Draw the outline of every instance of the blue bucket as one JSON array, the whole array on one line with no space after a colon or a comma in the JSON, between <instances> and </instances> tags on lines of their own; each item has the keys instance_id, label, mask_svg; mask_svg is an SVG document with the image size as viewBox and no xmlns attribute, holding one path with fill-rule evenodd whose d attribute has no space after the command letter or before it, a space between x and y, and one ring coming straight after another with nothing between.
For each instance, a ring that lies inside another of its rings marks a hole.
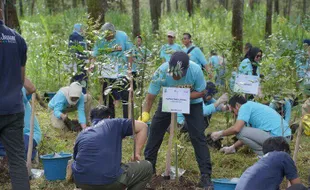
<instances>
[{"instance_id":1,"label":"blue bucket","mask_svg":"<svg viewBox=\"0 0 310 190\"><path fill-rule=\"evenodd\" d=\"M64 153L58 153L59 157L54 157L54 154L49 154L40 156L41 160L42 159L45 177L46 179L51 181L58 180L64 180L66 176L66 170L68 162L71 158L72 156L72 154Z\"/></svg>"},{"instance_id":2,"label":"blue bucket","mask_svg":"<svg viewBox=\"0 0 310 190\"><path fill-rule=\"evenodd\" d=\"M238 182L233 181L230 179L222 178L224 179L214 179L212 180L214 184L214 190L235 190L237 183Z\"/></svg>"}]
</instances>

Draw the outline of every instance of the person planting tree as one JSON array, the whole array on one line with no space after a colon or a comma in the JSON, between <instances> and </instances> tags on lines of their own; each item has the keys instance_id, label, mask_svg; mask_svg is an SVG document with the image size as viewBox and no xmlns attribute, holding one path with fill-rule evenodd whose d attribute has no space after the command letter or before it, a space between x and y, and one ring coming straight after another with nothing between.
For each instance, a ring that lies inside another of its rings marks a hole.
<instances>
[{"instance_id":1,"label":"person planting tree","mask_svg":"<svg viewBox=\"0 0 310 190\"><path fill-rule=\"evenodd\" d=\"M225 147L220 150L226 154L235 153L237 149L243 145L247 145L249 147L259 156L263 156L262 146L265 140L271 137L282 136L289 142L291 138L291 130L288 123L284 120L281 117L276 111L268 106L258 103L246 100L243 96L239 95L234 95L229 101L229 105L230 109L237 117L235 124L231 127L225 130L211 133L211 138L215 141L225 136L236 135L238 139L236 143L229 147Z\"/></svg>"},{"instance_id":2,"label":"person planting tree","mask_svg":"<svg viewBox=\"0 0 310 190\"><path fill-rule=\"evenodd\" d=\"M162 59L162 63L169 62L170 59L172 54L177 51L182 51L182 49L180 45L175 43L175 36L176 36L175 32L171 31L168 31L167 35L167 39L168 43L162 46L160 50L160 58Z\"/></svg>"},{"instance_id":3,"label":"person planting tree","mask_svg":"<svg viewBox=\"0 0 310 190\"><path fill-rule=\"evenodd\" d=\"M51 110L52 110L51 117L51 122L53 127L61 129L65 129L66 127L65 122L68 118L67 114L65 113L70 112L76 110L78 111L78 114L79 122L82 128L86 128L88 120L90 123L89 114L91 107L91 96L87 94L85 96L82 92L82 86L78 82L74 82L69 85L71 86L62 87L51 100L48 105Z\"/></svg>"},{"instance_id":4,"label":"person planting tree","mask_svg":"<svg viewBox=\"0 0 310 190\"><path fill-rule=\"evenodd\" d=\"M99 106L91 110L92 126L82 131L77 138L75 144L73 158L74 160L71 167L74 180L77 186L83 190L115 190L119 189L138 190L144 189L151 178L153 173L152 166L149 161L141 160L141 152L146 141L147 137L147 125L140 121L135 121L136 148L134 161L126 164L121 164L122 156L122 140L127 136L133 135L132 123L131 119L110 119L111 115L111 111L105 106Z\"/></svg>"},{"instance_id":5,"label":"person planting tree","mask_svg":"<svg viewBox=\"0 0 310 190\"><path fill-rule=\"evenodd\" d=\"M191 88L190 100L190 114L183 114L188 125L188 130L191 141L195 151L196 160L198 163L201 176L198 186L212 189L213 185L211 181L211 170L212 168L210 155L208 147L206 145L206 138L204 132L205 128L202 105L203 101L202 97L205 95L206 84L201 67L197 64L190 61L188 55L185 52L179 51L173 53L169 62L166 62L160 66L154 74L150 84L143 108L143 112L139 119L146 123L150 118L149 113L156 97L159 93L162 87L172 87ZM171 113L162 112L162 100L160 99L157 110L151 122L149 138L144 153L146 159L152 163L154 172L156 174L156 164L158 151L163 140L164 135L171 122Z\"/></svg>"},{"instance_id":6,"label":"person planting tree","mask_svg":"<svg viewBox=\"0 0 310 190\"><path fill-rule=\"evenodd\" d=\"M262 150L264 155L261 159L252 166L247 169L242 175L237 183L236 190L279 190L284 177L289 181L292 186L287 189L290 190L308 190L301 183L297 173L297 169L293 160L290 155L290 148L288 143L286 139L282 137L269 137L263 144Z\"/></svg>"},{"instance_id":7,"label":"person planting tree","mask_svg":"<svg viewBox=\"0 0 310 190\"><path fill-rule=\"evenodd\" d=\"M127 67L127 62L132 62L132 57L126 57L126 51L130 51L133 46L128 37L126 33L122 31L116 30L114 25L110 23L106 23L102 26L101 31L103 34L103 38L99 38L99 40L95 43L93 51L93 55L99 62L98 57L106 56L108 59L108 64L104 64L100 63L99 68L102 79L102 96L103 100L108 107L112 110L112 117L115 118L115 105L122 99L123 109L123 117L126 118L128 117L128 103L129 93L127 87L129 82L130 81L126 80L128 65ZM135 72L136 65L133 62L132 71ZM111 92L107 94L106 91L111 86ZM120 81L117 83L115 82Z\"/></svg>"}]
</instances>

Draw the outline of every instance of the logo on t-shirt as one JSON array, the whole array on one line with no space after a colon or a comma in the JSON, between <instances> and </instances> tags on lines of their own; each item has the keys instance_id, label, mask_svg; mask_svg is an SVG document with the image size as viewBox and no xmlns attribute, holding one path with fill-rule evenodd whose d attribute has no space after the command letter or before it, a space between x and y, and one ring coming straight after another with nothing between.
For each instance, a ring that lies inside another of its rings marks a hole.
<instances>
[{"instance_id":1,"label":"logo on t-shirt","mask_svg":"<svg viewBox=\"0 0 310 190\"><path fill-rule=\"evenodd\" d=\"M12 43L10 44L16 43L16 39L15 36L7 35L6 35L2 33L0 36L0 44L3 43Z\"/></svg>"},{"instance_id":2,"label":"logo on t-shirt","mask_svg":"<svg viewBox=\"0 0 310 190\"><path fill-rule=\"evenodd\" d=\"M191 92L194 90L193 87L193 85L189 84L185 84L183 85L179 85L176 87L181 88L189 88Z\"/></svg>"}]
</instances>

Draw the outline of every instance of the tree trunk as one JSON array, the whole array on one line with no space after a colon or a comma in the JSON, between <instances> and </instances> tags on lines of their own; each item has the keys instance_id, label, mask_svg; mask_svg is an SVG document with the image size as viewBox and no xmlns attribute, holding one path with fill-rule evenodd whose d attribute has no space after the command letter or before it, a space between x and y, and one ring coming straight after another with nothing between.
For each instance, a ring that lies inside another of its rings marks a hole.
<instances>
[{"instance_id":1,"label":"tree trunk","mask_svg":"<svg viewBox=\"0 0 310 190\"><path fill-rule=\"evenodd\" d=\"M201 2L201 0L196 0L196 7L199 8L200 8Z\"/></svg>"},{"instance_id":2,"label":"tree trunk","mask_svg":"<svg viewBox=\"0 0 310 190\"><path fill-rule=\"evenodd\" d=\"M194 0L186 0L186 5L188 13L190 17L193 15L193 10Z\"/></svg>"},{"instance_id":3,"label":"tree trunk","mask_svg":"<svg viewBox=\"0 0 310 190\"><path fill-rule=\"evenodd\" d=\"M139 35L140 35L140 21L139 4L139 0L132 0L132 13L133 29L133 34L134 38Z\"/></svg>"},{"instance_id":4,"label":"tree trunk","mask_svg":"<svg viewBox=\"0 0 310 190\"><path fill-rule=\"evenodd\" d=\"M171 11L171 4L170 0L167 0L166 5L167 3L167 13L170 13Z\"/></svg>"},{"instance_id":5,"label":"tree trunk","mask_svg":"<svg viewBox=\"0 0 310 190\"><path fill-rule=\"evenodd\" d=\"M266 7L266 18L265 33L265 38L267 39L272 33L272 0L267 0Z\"/></svg>"},{"instance_id":6,"label":"tree trunk","mask_svg":"<svg viewBox=\"0 0 310 190\"><path fill-rule=\"evenodd\" d=\"M35 14L34 13L35 1L36 0L32 0L31 3L31 15Z\"/></svg>"},{"instance_id":7,"label":"tree trunk","mask_svg":"<svg viewBox=\"0 0 310 190\"><path fill-rule=\"evenodd\" d=\"M153 33L157 33L159 29L159 19L161 15L161 6L162 0L149 0L150 4L150 9L152 25L152 29Z\"/></svg>"},{"instance_id":8,"label":"tree trunk","mask_svg":"<svg viewBox=\"0 0 310 190\"><path fill-rule=\"evenodd\" d=\"M178 0L175 0L175 4L176 8L175 6L176 10L177 12L179 7L178 4Z\"/></svg>"},{"instance_id":9,"label":"tree trunk","mask_svg":"<svg viewBox=\"0 0 310 190\"><path fill-rule=\"evenodd\" d=\"M122 0L119 0L119 8L121 12L126 12L126 9Z\"/></svg>"},{"instance_id":10,"label":"tree trunk","mask_svg":"<svg viewBox=\"0 0 310 190\"><path fill-rule=\"evenodd\" d=\"M274 11L278 16L280 14L279 7L279 0L274 0L274 4L275 8L274 6Z\"/></svg>"},{"instance_id":11,"label":"tree trunk","mask_svg":"<svg viewBox=\"0 0 310 190\"><path fill-rule=\"evenodd\" d=\"M53 0L46 0L46 6L48 9L49 14L51 15L54 11L54 4Z\"/></svg>"},{"instance_id":12,"label":"tree trunk","mask_svg":"<svg viewBox=\"0 0 310 190\"><path fill-rule=\"evenodd\" d=\"M225 9L228 10L229 2L229 0L225 0Z\"/></svg>"},{"instance_id":13,"label":"tree trunk","mask_svg":"<svg viewBox=\"0 0 310 190\"><path fill-rule=\"evenodd\" d=\"M87 4L88 10L89 18L92 19L98 23L98 29L104 24L105 20L105 10L104 6L105 0L87 0Z\"/></svg>"},{"instance_id":14,"label":"tree trunk","mask_svg":"<svg viewBox=\"0 0 310 190\"><path fill-rule=\"evenodd\" d=\"M306 15L307 11L307 0L303 0L303 14Z\"/></svg>"},{"instance_id":15,"label":"tree trunk","mask_svg":"<svg viewBox=\"0 0 310 190\"><path fill-rule=\"evenodd\" d=\"M19 7L20 17L23 17L24 16L23 11L23 1L21 0L19 0Z\"/></svg>"},{"instance_id":16,"label":"tree trunk","mask_svg":"<svg viewBox=\"0 0 310 190\"><path fill-rule=\"evenodd\" d=\"M160 13L164 14L165 12L165 6L166 2L167 1L163 0L162 8L162 12Z\"/></svg>"},{"instance_id":17,"label":"tree trunk","mask_svg":"<svg viewBox=\"0 0 310 190\"><path fill-rule=\"evenodd\" d=\"M232 42L233 50L233 54L235 58L235 61L237 61L238 57L242 54L243 46L243 29L244 5L244 0L234 0L233 3L233 7L232 26L232 30L233 44Z\"/></svg>"},{"instance_id":18,"label":"tree trunk","mask_svg":"<svg viewBox=\"0 0 310 190\"><path fill-rule=\"evenodd\" d=\"M260 2L260 0L249 0L249 6L251 9L253 11L256 5L257 6Z\"/></svg>"},{"instance_id":19,"label":"tree trunk","mask_svg":"<svg viewBox=\"0 0 310 190\"><path fill-rule=\"evenodd\" d=\"M16 30L20 33L21 33L21 29L19 23L18 17L15 5L16 4L16 0L11 0L9 3L7 0L6 5L6 14L5 12L6 18L6 25L11 28Z\"/></svg>"},{"instance_id":20,"label":"tree trunk","mask_svg":"<svg viewBox=\"0 0 310 190\"><path fill-rule=\"evenodd\" d=\"M77 0L72 0L72 7L75 8L77 7Z\"/></svg>"},{"instance_id":21,"label":"tree trunk","mask_svg":"<svg viewBox=\"0 0 310 190\"><path fill-rule=\"evenodd\" d=\"M219 0L220 5L224 7L225 7L225 0Z\"/></svg>"},{"instance_id":22,"label":"tree trunk","mask_svg":"<svg viewBox=\"0 0 310 190\"><path fill-rule=\"evenodd\" d=\"M289 18L290 17L291 7L292 1L290 0L286 0L283 12L284 13L284 17Z\"/></svg>"}]
</instances>

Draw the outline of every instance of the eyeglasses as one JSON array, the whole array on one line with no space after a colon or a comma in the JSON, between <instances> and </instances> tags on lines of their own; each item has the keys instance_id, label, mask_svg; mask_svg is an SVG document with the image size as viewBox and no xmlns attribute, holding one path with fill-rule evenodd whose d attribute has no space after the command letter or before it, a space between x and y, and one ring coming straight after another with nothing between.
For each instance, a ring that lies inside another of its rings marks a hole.
<instances>
[{"instance_id":1,"label":"eyeglasses","mask_svg":"<svg viewBox=\"0 0 310 190\"><path fill-rule=\"evenodd\" d=\"M190 38L184 38L181 40L188 40Z\"/></svg>"},{"instance_id":2,"label":"eyeglasses","mask_svg":"<svg viewBox=\"0 0 310 190\"><path fill-rule=\"evenodd\" d=\"M172 36L168 36L168 38L175 38Z\"/></svg>"}]
</instances>

